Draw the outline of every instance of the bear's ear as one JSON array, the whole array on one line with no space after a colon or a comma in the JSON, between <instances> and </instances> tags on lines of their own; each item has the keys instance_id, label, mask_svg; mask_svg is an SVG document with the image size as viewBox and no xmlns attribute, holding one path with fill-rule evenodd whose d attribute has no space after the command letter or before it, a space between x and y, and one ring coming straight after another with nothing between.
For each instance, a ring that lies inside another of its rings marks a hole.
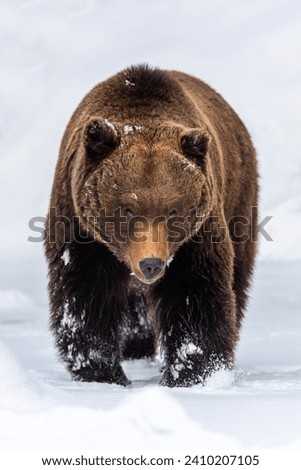
<instances>
[{"instance_id":1,"label":"bear's ear","mask_svg":"<svg viewBox=\"0 0 301 470\"><path fill-rule=\"evenodd\" d=\"M104 158L110 154L118 145L120 141L120 137L118 132L114 125L107 120L96 119L92 119L86 124L83 135L85 145L88 157L92 159L100 159Z\"/></svg>"},{"instance_id":2,"label":"bear's ear","mask_svg":"<svg viewBox=\"0 0 301 470\"><path fill-rule=\"evenodd\" d=\"M208 151L210 142L210 138L209 134L205 131L201 129L193 129L188 131L184 131L180 136L180 143L183 154L187 157L196 159L196 162L201 166L204 162L204 158Z\"/></svg>"}]
</instances>

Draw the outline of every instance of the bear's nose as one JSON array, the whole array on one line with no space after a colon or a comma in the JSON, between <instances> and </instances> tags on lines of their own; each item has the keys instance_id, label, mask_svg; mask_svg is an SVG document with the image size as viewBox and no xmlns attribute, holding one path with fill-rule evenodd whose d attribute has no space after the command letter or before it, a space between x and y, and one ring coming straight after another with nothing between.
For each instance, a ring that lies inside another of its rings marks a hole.
<instances>
[{"instance_id":1,"label":"bear's nose","mask_svg":"<svg viewBox=\"0 0 301 470\"><path fill-rule=\"evenodd\" d=\"M159 258L145 258L144 260L140 261L140 268L146 279L151 279L158 275L162 272L164 265L164 261Z\"/></svg>"}]
</instances>

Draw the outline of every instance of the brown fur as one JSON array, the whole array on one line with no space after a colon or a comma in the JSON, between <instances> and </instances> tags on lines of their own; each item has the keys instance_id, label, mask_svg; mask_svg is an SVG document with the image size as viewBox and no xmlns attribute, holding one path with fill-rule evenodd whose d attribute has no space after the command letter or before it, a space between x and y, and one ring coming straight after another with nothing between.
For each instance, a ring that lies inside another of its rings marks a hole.
<instances>
[{"instance_id":1,"label":"brown fur","mask_svg":"<svg viewBox=\"0 0 301 470\"><path fill-rule=\"evenodd\" d=\"M241 244L239 236L255 237L256 213L258 185L255 153L249 134L239 118L221 96L200 80L179 72L163 71L142 66L127 69L99 84L83 99L68 124L61 146L53 187L47 224L46 255L49 262L51 317L59 351L76 379L128 383L120 365L121 357L140 357L154 352L153 341L160 342L165 358L162 383L169 386L188 385L203 381L214 370L220 367L231 367L255 257L256 243L250 239ZM149 288L141 268L141 260L151 258L161 259L165 268L152 279ZM186 234L174 239L168 224L181 219ZM203 217L201 222L190 218L193 230L188 230L187 217L192 209ZM234 226L233 217L252 218L252 224ZM67 237L60 225L67 220L70 233ZM69 249L70 262L66 264L61 256ZM131 226L131 216L141 217L136 226ZM131 284L131 271L142 283ZM105 227L105 215L112 223ZM141 335L142 325L147 326ZM135 327L139 334L134 338Z\"/></svg>"}]
</instances>

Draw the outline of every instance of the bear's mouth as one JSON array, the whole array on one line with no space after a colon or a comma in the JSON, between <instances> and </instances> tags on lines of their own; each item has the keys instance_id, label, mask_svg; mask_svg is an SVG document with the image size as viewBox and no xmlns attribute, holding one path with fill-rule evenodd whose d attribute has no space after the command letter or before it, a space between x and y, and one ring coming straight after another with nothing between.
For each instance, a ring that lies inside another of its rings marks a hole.
<instances>
[{"instance_id":1,"label":"bear's mouth","mask_svg":"<svg viewBox=\"0 0 301 470\"><path fill-rule=\"evenodd\" d=\"M135 275L135 276L138 280L139 281L143 283L144 284L149 285L154 284L158 281L163 277L163 275L150 280L145 278L143 278L139 276L139 277Z\"/></svg>"}]
</instances>

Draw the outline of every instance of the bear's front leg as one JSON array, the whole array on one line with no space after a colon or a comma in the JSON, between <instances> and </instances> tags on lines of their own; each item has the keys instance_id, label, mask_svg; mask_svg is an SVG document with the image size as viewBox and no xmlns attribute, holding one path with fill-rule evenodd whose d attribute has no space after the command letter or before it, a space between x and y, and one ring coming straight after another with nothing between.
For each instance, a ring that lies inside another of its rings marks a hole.
<instances>
[{"instance_id":1,"label":"bear's front leg","mask_svg":"<svg viewBox=\"0 0 301 470\"><path fill-rule=\"evenodd\" d=\"M130 383L120 365L121 357L121 347L120 330L126 302L126 296L123 287L127 274L126 268L113 257L106 247L93 243L74 243L57 252L56 247L49 246L48 251L50 280L49 284L51 313L51 327L54 333L58 350L61 357L75 380L114 383L126 386Z\"/></svg>"},{"instance_id":2,"label":"bear's front leg","mask_svg":"<svg viewBox=\"0 0 301 470\"><path fill-rule=\"evenodd\" d=\"M171 387L182 386L189 386L199 383L204 384L207 377L213 372L222 368L231 368L233 364L234 350L238 335L235 298L232 287L232 276L229 267L229 260L222 256L212 256L208 257L199 254L197 246L192 247L187 244L178 252L165 277L154 290L154 294L159 318L161 344L164 361L163 377L160 384ZM185 276L183 276L183 266L185 266ZM214 248L221 251L221 246Z\"/></svg>"},{"instance_id":3,"label":"bear's front leg","mask_svg":"<svg viewBox=\"0 0 301 470\"><path fill-rule=\"evenodd\" d=\"M109 329L105 326L103 330L96 331L87 324L84 310L80 317L76 317L74 312L65 305L63 315L59 315L54 328L56 339L56 343L60 354L72 376L76 380L88 382L97 382L114 383L125 386L130 383L125 374L120 364L120 355L118 339L118 333Z\"/></svg>"},{"instance_id":4,"label":"bear's front leg","mask_svg":"<svg viewBox=\"0 0 301 470\"><path fill-rule=\"evenodd\" d=\"M214 339L198 328L192 329L186 325L181 324L179 319L177 326L172 325L166 335L162 337L162 345L164 361L163 375L160 384L171 387L188 387L199 383L204 385L207 378L215 371L222 369L230 369L233 364L233 345L229 344L220 338L219 339L217 331Z\"/></svg>"}]
</instances>

